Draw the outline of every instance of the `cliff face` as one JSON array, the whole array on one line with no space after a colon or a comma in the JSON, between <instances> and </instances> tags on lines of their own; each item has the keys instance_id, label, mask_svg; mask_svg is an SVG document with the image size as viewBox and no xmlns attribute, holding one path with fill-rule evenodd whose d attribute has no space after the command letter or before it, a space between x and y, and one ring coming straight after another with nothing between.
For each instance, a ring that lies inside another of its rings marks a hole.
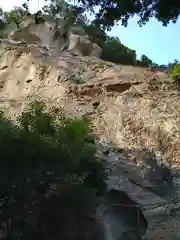
<instances>
[{"instance_id":1,"label":"cliff face","mask_svg":"<svg viewBox=\"0 0 180 240\"><path fill-rule=\"evenodd\" d=\"M8 108L10 116L16 116L30 99L35 96L41 97L50 104L54 104L65 108L70 115L78 117L83 116L91 119L94 125L94 132L97 137L98 152L97 157L107 160L112 168L112 175L108 182L108 188L113 187L125 192L136 202L143 205L143 210L148 222L148 228L145 239L175 239L179 233L178 187L180 155L180 107L180 95L176 88L171 84L171 80L167 73L159 72L153 73L148 69L136 67L117 65L92 57L85 57L75 56L69 52L62 52L57 58L52 52L36 45L10 41L11 40L2 40L0 44L0 104Z\"/></svg>"},{"instance_id":2,"label":"cliff face","mask_svg":"<svg viewBox=\"0 0 180 240\"><path fill-rule=\"evenodd\" d=\"M21 44L17 46L13 41L6 43L2 40L0 48L0 75L1 97L1 104L8 102L10 106L14 104L17 108L22 101L26 101L30 97L34 95L41 95L46 96L54 101L54 97L60 99L63 95L65 91L62 83L61 86L58 82L58 77L59 75L55 65L53 65L53 59L46 59L45 51L41 48L38 48L34 45ZM51 96L50 92L52 93L53 97Z\"/></svg>"},{"instance_id":3,"label":"cliff face","mask_svg":"<svg viewBox=\"0 0 180 240\"><path fill-rule=\"evenodd\" d=\"M44 47L49 50L51 55L55 56L59 56L63 51L69 51L79 56L93 56L100 57L102 52L101 47L91 41L89 36L86 33L85 29L80 25L74 25L67 27L65 23L64 24L63 19L57 28L55 20L50 19L42 23L36 24L32 22L26 25L20 29L14 31L9 34L9 38L15 41L23 41L29 44L37 44L40 46Z\"/></svg>"}]
</instances>

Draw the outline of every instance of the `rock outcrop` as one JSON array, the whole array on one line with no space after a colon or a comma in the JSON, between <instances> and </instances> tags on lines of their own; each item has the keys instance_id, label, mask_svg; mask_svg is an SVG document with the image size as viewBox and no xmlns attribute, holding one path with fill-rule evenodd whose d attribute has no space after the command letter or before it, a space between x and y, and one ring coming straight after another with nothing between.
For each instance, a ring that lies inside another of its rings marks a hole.
<instances>
[{"instance_id":1,"label":"rock outcrop","mask_svg":"<svg viewBox=\"0 0 180 240\"><path fill-rule=\"evenodd\" d=\"M28 44L40 44L49 47L53 39L55 32L55 22L50 22L52 23L46 22L38 24L32 23L25 27L24 27L21 29L16 30L9 34L9 38L16 41L24 41Z\"/></svg>"},{"instance_id":2,"label":"rock outcrop","mask_svg":"<svg viewBox=\"0 0 180 240\"><path fill-rule=\"evenodd\" d=\"M87 35L82 36L74 33L70 31L69 33L68 42L68 51L69 51L77 55L82 56L89 56L100 57L101 55L102 50L96 43L92 43Z\"/></svg>"},{"instance_id":3,"label":"rock outcrop","mask_svg":"<svg viewBox=\"0 0 180 240\"><path fill-rule=\"evenodd\" d=\"M35 44L43 46L50 50L52 49L54 54L56 53L57 57L63 51L69 51L77 55L82 56L91 56L100 57L102 50L96 43L92 43L89 37L81 26L71 26L67 32L62 28L58 29L55 22L51 20L52 21L47 21L38 24L32 23L20 29L16 30L9 34L9 38L15 41L23 41L29 44Z\"/></svg>"},{"instance_id":4,"label":"rock outcrop","mask_svg":"<svg viewBox=\"0 0 180 240\"><path fill-rule=\"evenodd\" d=\"M153 73L148 69L137 67L117 65L107 62L95 57L76 56L69 52L63 52L58 58L49 50L41 47L36 44L30 44L3 39L0 43L0 106L7 107L9 115L15 118L22 110L24 105L34 96L41 96L49 105L54 104L65 108L72 117L84 117L92 120L97 141L97 158L105 160L112 169L112 174L107 182L108 190L113 188L127 194L136 205L140 205L143 212L142 218L147 219L148 227L143 239L150 240L156 239L173 240L180 236L179 225L179 196L180 142L179 144L180 133L179 129L180 123L180 95L167 73L158 71ZM118 232L114 240L118 237L124 238ZM144 225L142 220L141 227L145 229Z\"/></svg>"}]
</instances>

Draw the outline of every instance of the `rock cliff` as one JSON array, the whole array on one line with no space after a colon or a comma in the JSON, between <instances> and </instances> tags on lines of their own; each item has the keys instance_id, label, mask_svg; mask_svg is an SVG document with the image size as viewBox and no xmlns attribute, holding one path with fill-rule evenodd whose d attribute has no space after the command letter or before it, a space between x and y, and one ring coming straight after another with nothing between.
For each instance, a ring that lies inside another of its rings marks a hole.
<instances>
[{"instance_id":1,"label":"rock cliff","mask_svg":"<svg viewBox=\"0 0 180 240\"><path fill-rule=\"evenodd\" d=\"M32 22L25 26L19 29L14 31L9 34L9 38L15 41L23 41L29 44L36 44L50 50L49 54L53 55L58 56L60 55L62 51L70 51L70 52L80 56L92 56L101 57L102 48L95 43L91 42L90 37L86 33L83 27L79 25L74 25L70 27L63 27L63 22L60 26L62 27L58 28L56 25L56 22L52 20L49 20L42 23L37 24Z\"/></svg>"},{"instance_id":2,"label":"rock cliff","mask_svg":"<svg viewBox=\"0 0 180 240\"><path fill-rule=\"evenodd\" d=\"M9 115L14 118L22 111L23 107L32 97L37 96L43 98L49 105L53 104L65 108L69 114L76 118L81 116L91 119L93 124L98 146L97 158L106 160L112 169L112 174L107 183L109 189L113 188L125 192L138 205L142 207L143 213L149 224L144 239L149 240L156 239L171 240L180 237L179 226L179 197L180 141L180 112L179 108L180 102L180 94L174 85L172 85L171 80L167 73L159 72L152 73L150 69L128 66L116 65L91 56L78 56L64 50L58 56L52 51L44 48L36 43L29 43L3 39L0 43L0 106L7 107ZM126 239L118 233L112 240Z\"/></svg>"}]
</instances>

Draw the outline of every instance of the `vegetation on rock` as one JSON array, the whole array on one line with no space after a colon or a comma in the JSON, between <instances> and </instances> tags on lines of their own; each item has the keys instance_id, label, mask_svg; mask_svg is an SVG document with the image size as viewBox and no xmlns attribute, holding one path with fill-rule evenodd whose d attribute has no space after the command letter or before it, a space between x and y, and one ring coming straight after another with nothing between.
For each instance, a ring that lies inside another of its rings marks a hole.
<instances>
[{"instance_id":1,"label":"vegetation on rock","mask_svg":"<svg viewBox=\"0 0 180 240\"><path fill-rule=\"evenodd\" d=\"M70 27L76 24L82 26L85 30L85 32L89 35L91 40L102 48L103 52L102 53L102 59L108 61L121 64L136 65L137 63L136 54L135 50L133 50L123 45L119 39L114 37L109 37L105 31L101 29L99 25L92 23L94 22L89 22L85 14L85 10L81 7L76 7L67 3L63 1L58 1L57 3L53 2L49 5L43 7L42 11L38 11L38 12L34 14L34 23L41 23L44 16L49 16L55 20L57 27L61 26L61 35L66 36ZM2 12L2 8L0 13L1 17L0 28L1 37L7 36L6 28L11 28L12 23L18 28L20 28L23 21L26 17L30 15L27 4L24 4L23 7L16 8L9 12ZM139 63L141 66L141 61ZM144 66L144 62L142 65Z\"/></svg>"},{"instance_id":2,"label":"vegetation on rock","mask_svg":"<svg viewBox=\"0 0 180 240\"><path fill-rule=\"evenodd\" d=\"M33 101L22 113L15 123L5 117L3 112L1 112L0 119L0 133L1 137L0 148L0 199L1 203L0 208L0 225L1 231L5 232L6 239L41 239L53 239L57 237L61 239L68 239L63 236L78 222L83 223L89 218L93 218L95 209L97 202L97 196L101 196L104 190L106 180L108 173L103 162L98 161L95 157L95 150L94 140L90 132L90 123L86 120L70 119L65 117L61 110L54 108L48 111L45 110L45 104L38 101ZM70 230L72 240L76 233ZM82 235L86 235L82 230Z\"/></svg>"},{"instance_id":3,"label":"vegetation on rock","mask_svg":"<svg viewBox=\"0 0 180 240\"><path fill-rule=\"evenodd\" d=\"M108 177L108 171L104 162L95 159L95 142L91 132L90 123L86 120L71 119L66 117L63 111L53 108L47 111L43 102L35 101L29 105L15 122L6 118L4 112L0 113L0 133L1 137L0 146L0 229L4 234L6 239L63 239L68 240L73 239L85 239L87 232L91 234L93 239L93 229L88 229L86 223L93 220L99 197L103 196L106 186L105 182ZM144 54L139 61L135 51L127 47L117 38L108 36L104 29L111 27L118 20L122 20L123 25L127 26L128 18L140 12L141 19L139 23L144 24L154 14L156 18L166 24L171 20L176 21L178 13L172 9L177 5L168 5L171 10L171 15L161 7L162 0L157 3L149 1L155 5L148 8L149 4L144 1L138 2L123 1L115 2L97 1L91 2L84 0L82 6L93 7L99 3L101 8L94 22L88 22L84 13L85 7L76 7L61 1L52 3L34 14L34 22L38 24L43 21L43 14L47 14L54 18L56 25L64 23L64 31L66 35L70 27L76 24L82 25L90 38L102 48L102 59L116 63L146 67L169 67L174 84L180 84L180 65L176 62L165 66L159 66ZM4 12L0 10L0 34L2 38L6 29L12 24L19 28L26 15L30 14L27 5L23 5L23 8L16 8L10 12ZM161 171L165 181L170 182L171 176L168 168L161 165L161 169L157 171L159 176ZM103 62L94 67L103 68ZM73 80L82 80L72 75Z\"/></svg>"},{"instance_id":4,"label":"vegetation on rock","mask_svg":"<svg viewBox=\"0 0 180 240\"><path fill-rule=\"evenodd\" d=\"M31 16L32 20L34 17L34 22L37 24L42 22L45 17L49 16L55 20L57 29L61 25L61 35L66 37L71 26L75 25L79 25L83 27L85 31L92 41L99 45L102 49L102 59L108 61L120 64L134 65L138 65L144 67L151 67L155 68L164 67L166 68L168 66L160 66L154 62L145 55L141 55L141 59L137 59L136 55L136 51L129 48L122 44L120 40L115 37L111 37L107 34L99 21L89 21L85 13L87 10L86 2L84 2L85 5L82 4L77 6L70 4L63 0L57 1L50 1L50 4L45 5L41 10L34 14L30 14L28 7L28 1L22 5L22 7L15 8L9 12L4 12L1 8L0 13L0 37L7 36L6 28L12 29L11 25L14 24L18 28L20 28L21 24L27 17ZM107 20L105 24L109 24L111 25L110 21L114 21L113 11L111 14L112 19L105 19ZM92 8L95 3L96 2L92 3ZM116 8L112 11L117 10Z\"/></svg>"},{"instance_id":5,"label":"vegetation on rock","mask_svg":"<svg viewBox=\"0 0 180 240\"><path fill-rule=\"evenodd\" d=\"M177 20L180 14L180 5L178 1L173 0L158 0L160 1L152 0L147 1L145 0L140 1L138 0L133 1L131 0L125 0L121 1L115 0L111 1L105 0L79 0L75 2L78 6L81 5L85 9L90 11L94 13L94 7L98 7L99 9L95 15L95 19L94 22L104 28L109 29L115 24L119 21L121 21L121 24L126 27L128 24L128 20L135 15L139 16L138 24L141 26L147 23L149 19L153 17L163 24L163 26L167 26L171 22L176 23ZM51 0L52 4L55 0ZM59 2L63 2L60 0L56 1ZM26 1L29 2L29 0Z\"/></svg>"},{"instance_id":6,"label":"vegetation on rock","mask_svg":"<svg viewBox=\"0 0 180 240\"><path fill-rule=\"evenodd\" d=\"M155 63L145 55L144 54L142 55L140 60L138 60L137 64L143 67L158 67L158 64Z\"/></svg>"}]
</instances>

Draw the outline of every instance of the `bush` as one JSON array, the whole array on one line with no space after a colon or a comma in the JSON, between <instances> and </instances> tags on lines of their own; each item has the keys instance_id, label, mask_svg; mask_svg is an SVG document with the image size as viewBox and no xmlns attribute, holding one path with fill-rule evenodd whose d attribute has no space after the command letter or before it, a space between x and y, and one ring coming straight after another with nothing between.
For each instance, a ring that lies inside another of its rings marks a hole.
<instances>
[{"instance_id":1,"label":"bush","mask_svg":"<svg viewBox=\"0 0 180 240\"><path fill-rule=\"evenodd\" d=\"M85 217L94 214L95 203L97 195L102 193L108 173L105 167L104 163L97 161L94 155L95 151L94 139L90 132L91 127L89 122L85 120L70 119L65 117L64 113L55 108L46 111L44 103L37 101L33 101L22 113L15 123L5 118L4 113L0 113L0 134L1 138L0 145L0 214L0 226L8 239L30 239L36 235L38 239L42 239L44 235L43 232L49 233L52 229L52 224L46 225L47 221L53 217L53 229L62 240L64 222L67 230L69 224L77 220L83 221ZM53 195L55 199L56 212L53 208ZM81 207L81 216L76 210ZM58 216L56 216L61 212L61 222ZM51 210L48 214L45 209ZM59 229L54 230L55 226ZM83 194L88 192L89 195Z\"/></svg>"},{"instance_id":2,"label":"bush","mask_svg":"<svg viewBox=\"0 0 180 240\"><path fill-rule=\"evenodd\" d=\"M172 79L173 83L179 85L180 83L180 64L177 64L175 65L170 68L170 72Z\"/></svg>"}]
</instances>

